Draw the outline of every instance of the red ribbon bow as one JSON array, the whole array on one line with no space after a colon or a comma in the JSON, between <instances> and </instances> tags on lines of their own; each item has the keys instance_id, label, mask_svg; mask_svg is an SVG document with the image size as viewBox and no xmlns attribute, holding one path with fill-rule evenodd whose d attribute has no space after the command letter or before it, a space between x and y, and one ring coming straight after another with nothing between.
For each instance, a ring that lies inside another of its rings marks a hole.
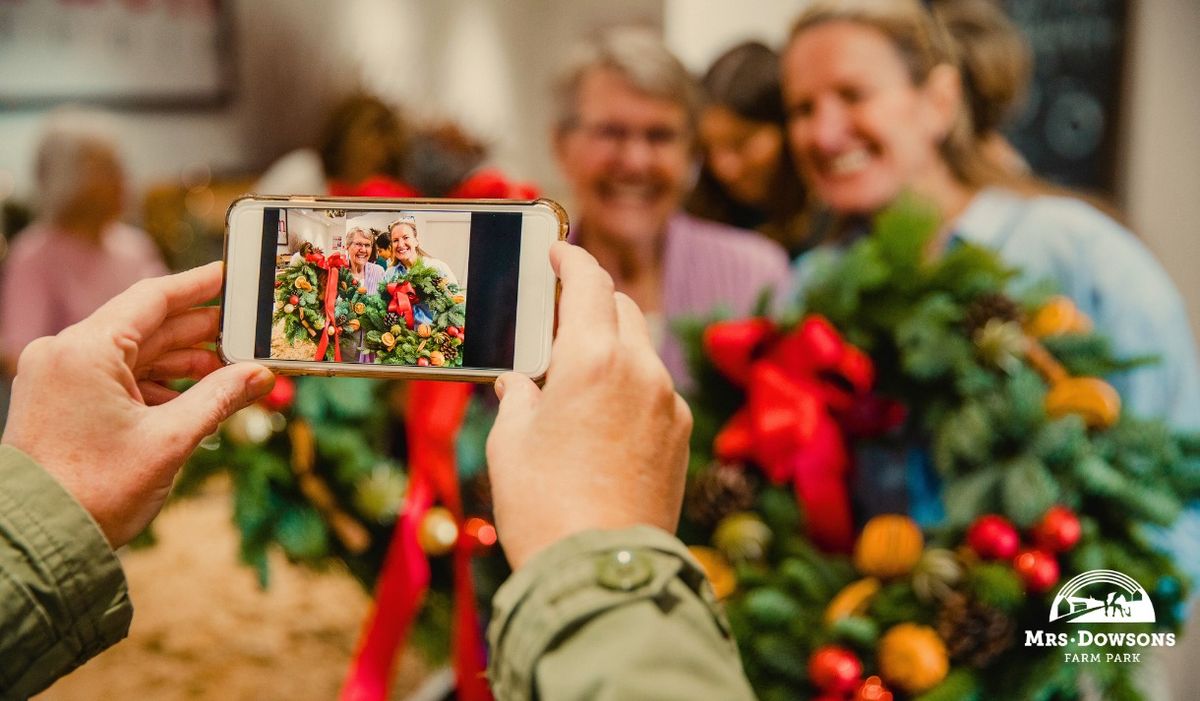
<instances>
[{"instance_id":1,"label":"red ribbon bow","mask_svg":"<svg viewBox=\"0 0 1200 701\"><path fill-rule=\"evenodd\" d=\"M484 670L485 653L469 564L474 542L466 531L456 472L454 442L470 396L471 385L425 381L410 383L405 423L410 471L409 487L376 588L376 600L341 695L342 701L384 701L387 697L393 663L418 612L431 579L428 558L421 548L417 536L422 519L437 498L452 512L459 526L459 539L454 550L454 592L453 653L458 698L467 701L492 701Z\"/></svg>"},{"instance_id":2,"label":"red ribbon bow","mask_svg":"<svg viewBox=\"0 0 1200 701\"><path fill-rule=\"evenodd\" d=\"M722 429L714 441L714 452L721 461L753 461L778 485L792 480L798 501L805 509L809 538L826 551L849 552L853 543L853 522L846 480L851 463L841 428L834 416L851 409L873 385L874 369L869 357L845 342L829 322L820 316L808 316L791 331L781 336L773 323L761 318L712 324L705 330L703 342L706 353L722 373L747 391L747 402Z\"/></svg>"},{"instance_id":3,"label":"red ribbon bow","mask_svg":"<svg viewBox=\"0 0 1200 701\"><path fill-rule=\"evenodd\" d=\"M324 360L330 337L334 336L334 358L335 362L341 362L340 343L341 327L337 325L335 307L338 294L339 269L348 265L348 261L345 255L339 252L332 254L327 257L319 252L305 255L307 261L315 264L320 268L328 271L325 289L324 309L327 326L322 331L315 354L315 360ZM328 332L329 328L335 329L333 335Z\"/></svg>"},{"instance_id":4,"label":"red ribbon bow","mask_svg":"<svg viewBox=\"0 0 1200 701\"><path fill-rule=\"evenodd\" d=\"M396 313L405 319L406 324L409 329L414 329L414 319L413 306L418 300L415 290L410 282L406 281L402 283L388 283L386 290L392 297L388 305L388 311Z\"/></svg>"}]
</instances>

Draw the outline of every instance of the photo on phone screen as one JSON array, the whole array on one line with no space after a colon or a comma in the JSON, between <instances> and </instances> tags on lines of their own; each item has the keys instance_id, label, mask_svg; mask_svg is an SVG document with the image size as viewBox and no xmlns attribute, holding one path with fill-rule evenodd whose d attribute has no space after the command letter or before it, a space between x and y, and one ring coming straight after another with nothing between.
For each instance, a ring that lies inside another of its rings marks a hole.
<instances>
[{"instance_id":1,"label":"photo on phone screen","mask_svg":"<svg viewBox=\"0 0 1200 701\"><path fill-rule=\"evenodd\" d=\"M522 226L521 213L420 210L385 211L287 207L269 207L264 210L258 309L254 348L255 358L349 364L446 368L513 368Z\"/></svg>"}]
</instances>

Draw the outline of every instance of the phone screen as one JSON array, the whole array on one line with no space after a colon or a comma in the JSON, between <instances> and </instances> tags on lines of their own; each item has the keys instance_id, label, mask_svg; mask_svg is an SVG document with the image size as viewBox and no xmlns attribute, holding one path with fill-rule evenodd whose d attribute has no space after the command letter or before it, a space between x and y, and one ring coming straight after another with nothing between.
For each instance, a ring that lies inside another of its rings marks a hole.
<instances>
[{"instance_id":1,"label":"phone screen","mask_svg":"<svg viewBox=\"0 0 1200 701\"><path fill-rule=\"evenodd\" d=\"M435 210L396 211L269 207L264 211L254 354L262 359L455 368L513 369L521 247L522 215L518 212L439 211Z\"/></svg>"}]
</instances>

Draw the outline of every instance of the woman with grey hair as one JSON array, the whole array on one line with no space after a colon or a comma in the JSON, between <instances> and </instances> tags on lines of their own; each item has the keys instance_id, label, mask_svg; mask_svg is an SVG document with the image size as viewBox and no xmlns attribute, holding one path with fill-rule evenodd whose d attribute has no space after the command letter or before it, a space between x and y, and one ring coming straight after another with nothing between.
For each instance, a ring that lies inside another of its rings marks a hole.
<instances>
[{"instance_id":1,"label":"woman with grey hair","mask_svg":"<svg viewBox=\"0 0 1200 701\"><path fill-rule=\"evenodd\" d=\"M757 233L697 218L682 212L682 202L691 186L696 154L694 143L700 98L695 81L655 34L642 28L617 28L577 47L557 85L558 116L553 146L560 168L572 189L573 201L571 240L588 250L613 278L617 290L631 297L647 317L657 349L676 382L686 388L689 379L682 347L667 329L676 318L711 314L719 308L735 314L748 314L765 287L781 292L788 282L788 258L782 247Z\"/></svg>"},{"instance_id":2,"label":"woman with grey hair","mask_svg":"<svg viewBox=\"0 0 1200 701\"><path fill-rule=\"evenodd\" d=\"M0 355L9 374L15 372L15 362L22 349L35 338L54 334L83 319L134 282L168 272L148 234L118 221L124 207L125 181L113 128L105 116L71 109L53 114L48 120L36 150L35 176L38 189L39 214L36 220L14 240L4 266L0 296Z\"/></svg>"},{"instance_id":3,"label":"woman with grey hair","mask_svg":"<svg viewBox=\"0 0 1200 701\"><path fill-rule=\"evenodd\" d=\"M350 271L356 282L370 294L374 295L378 294L378 287L384 276L384 269L372 261L375 253L374 239L370 233L361 227L355 227L346 232L345 241ZM358 362L363 363L374 363L374 353L365 350L364 344L365 330L360 328L357 332Z\"/></svg>"}]
</instances>

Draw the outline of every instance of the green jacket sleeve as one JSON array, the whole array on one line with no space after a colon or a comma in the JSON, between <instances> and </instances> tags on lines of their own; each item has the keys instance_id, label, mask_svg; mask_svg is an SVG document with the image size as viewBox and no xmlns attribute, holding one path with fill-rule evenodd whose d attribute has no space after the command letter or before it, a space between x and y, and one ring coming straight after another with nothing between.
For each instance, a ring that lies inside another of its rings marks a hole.
<instances>
[{"instance_id":1,"label":"green jacket sleeve","mask_svg":"<svg viewBox=\"0 0 1200 701\"><path fill-rule=\"evenodd\" d=\"M55 680L126 636L132 615L125 579L119 562L99 528L83 508L53 478L25 454L9 446L0 446L0 699L23 699L44 689Z\"/></svg>"},{"instance_id":2,"label":"green jacket sleeve","mask_svg":"<svg viewBox=\"0 0 1200 701\"><path fill-rule=\"evenodd\" d=\"M727 623L698 564L677 539L655 528L639 527L617 531L590 531L572 536L546 549L510 578L496 594L489 636L492 652L489 674L497 701L634 700L753 699Z\"/></svg>"}]
</instances>

